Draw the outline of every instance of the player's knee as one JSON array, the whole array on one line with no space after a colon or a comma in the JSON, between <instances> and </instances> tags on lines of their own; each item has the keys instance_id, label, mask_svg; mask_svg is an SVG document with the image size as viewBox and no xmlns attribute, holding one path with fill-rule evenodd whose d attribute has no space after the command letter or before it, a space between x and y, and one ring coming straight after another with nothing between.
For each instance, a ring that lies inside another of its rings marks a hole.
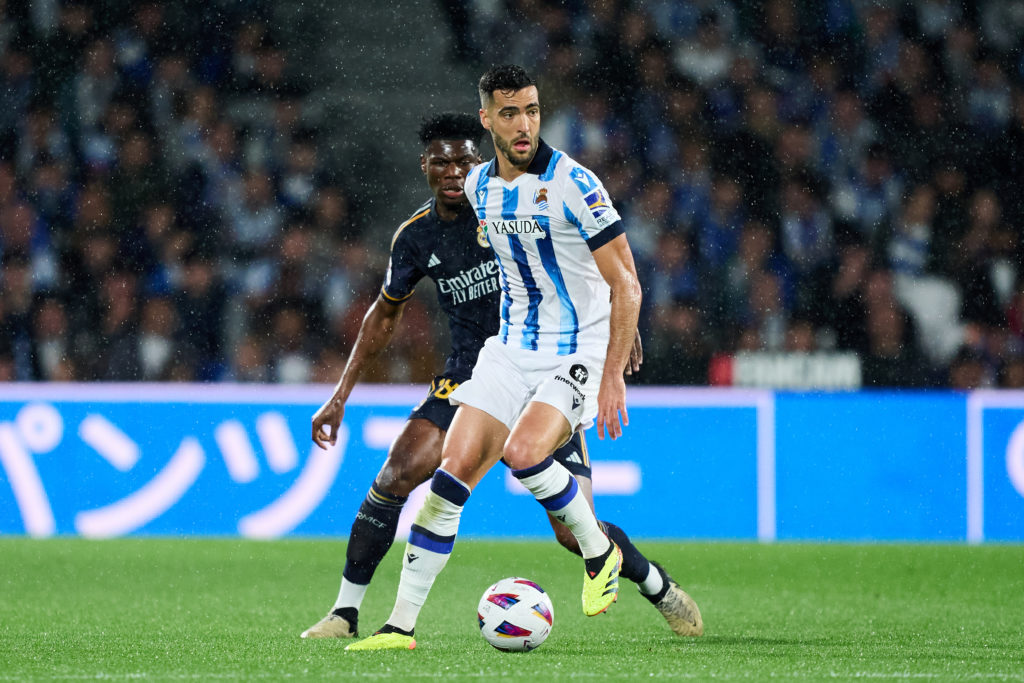
<instances>
[{"instance_id":1,"label":"player's knee","mask_svg":"<svg viewBox=\"0 0 1024 683\"><path fill-rule=\"evenodd\" d=\"M529 443L525 440L511 436L505 441L503 452L503 457L506 463L513 469L524 469L537 464L549 454L539 452L534 445Z\"/></svg>"},{"instance_id":2,"label":"player's knee","mask_svg":"<svg viewBox=\"0 0 1024 683\"><path fill-rule=\"evenodd\" d=\"M413 454L402 454L401 456L389 455L377 478L377 484L384 492L398 496L406 497L418 486L432 476L438 465L435 459L423 458Z\"/></svg>"}]
</instances>

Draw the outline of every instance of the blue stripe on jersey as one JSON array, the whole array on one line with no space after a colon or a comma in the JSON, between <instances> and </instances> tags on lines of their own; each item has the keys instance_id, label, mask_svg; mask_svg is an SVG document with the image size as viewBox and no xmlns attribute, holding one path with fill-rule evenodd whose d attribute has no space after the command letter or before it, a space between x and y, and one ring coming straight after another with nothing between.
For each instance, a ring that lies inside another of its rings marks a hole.
<instances>
[{"instance_id":1,"label":"blue stripe on jersey","mask_svg":"<svg viewBox=\"0 0 1024 683\"><path fill-rule=\"evenodd\" d=\"M486 219L486 208L489 189L487 187L490 177L486 171L479 174L475 190L477 204L477 213L478 219L482 221ZM495 161L493 159L491 163Z\"/></svg>"},{"instance_id":2,"label":"blue stripe on jersey","mask_svg":"<svg viewBox=\"0 0 1024 683\"><path fill-rule=\"evenodd\" d=\"M516 219L516 212L518 205L518 187L510 189L503 187L502 218L505 220L512 220Z\"/></svg>"},{"instance_id":3,"label":"blue stripe on jersey","mask_svg":"<svg viewBox=\"0 0 1024 683\"><path fill-rule=\"evenodd\" d=\"M527 292L528 302L528 309L522 335L521 348L536 350L539 331L539 306L543 297L530 269L527 255L522 243L517 235L509 235L508 238L512 253ZM519 187L510 189L503 188L502 216L503 220L516 220L519 197Z\"/></svg>"},{"instance_id":4,"label":"blue stripe on jersey","mask_svg":"<svg viewBox=\"0 0 1024 683\"><path fill-rule=\"evenodd\" d=\"M585 240L590 239L583 228L581 223L572 212L566 203L563 202L563 210L565 219L571 224L575 225L582 238Z\"/></svg>"},{"instance_id":5,"label":"blue stripe on jersey","mask_svg":"<svg viewBox=\"0 0 1024 683\"><path fill-rule=\"evenodd\" d=\"M546 238L536 241L540 258L545 270L555 286L561 306L560 323L560 328L557 355L567 355L575 352L577 348L577 336L579 329L578 316L570 297L555 254L550 233L549 220L547 216L538 216L537 220L546 233Z\"/></svg>"},{"instance_id":6,"label":"blue stripe on jersey","mask_svg":"<svg viewBox=\"0 0 1024 683\"><path fill-rule=\"evenodd\" d=\"M509 235L508 238L512 253L527 292L528 300L528 309L522 333L521 348L533 350L537 350L538 346L539 322L539 306L543 297L532 274L528 261L527 255L522 243L517 235Z\"/></svg>"},{"instance_id":7,"label":"blue stripe on jersey","mask_svg":"<svg viewBox=\"0 0 1024 683\"><path fill-rule=\"evenodd\" d=\"M597 187L597 182L588 172L581 167L577 166L572 169L569 174L571 178L577 186L581 193L585 195L589 193Z\"/></svg>"},{"instance_id":8,"label":"blue stripe on jersey","mask_svg":"<svg viewBox=\"0 0 1024 683\"><path fill-rule=\"evenodd\" d=\"M553 180L557 163L563 155L561 151L554 150L546 170L545 172L538 177L540 181L548 182Z\"/></svg>"},{"instance_id":9,"label":"blue stripe on jersey","mask_svg":"<svg viewBox=\"0 0 1024 683\"><path fill-rule=\"evenodd\" d=\"M500 280L503 293L500 310L501 323L499 333L502 343L507 343L509 323L509 313L512 301L507 277L501 259L493 249L491 253L495 253L501 276ZM486 207L489 190L488 185L491 176L486 169L479 174L475 192L478 205L477 216L480 221L486 221ZM497 162L493 159L489 163L493 165Z\"/></svg>"}]
</instances>

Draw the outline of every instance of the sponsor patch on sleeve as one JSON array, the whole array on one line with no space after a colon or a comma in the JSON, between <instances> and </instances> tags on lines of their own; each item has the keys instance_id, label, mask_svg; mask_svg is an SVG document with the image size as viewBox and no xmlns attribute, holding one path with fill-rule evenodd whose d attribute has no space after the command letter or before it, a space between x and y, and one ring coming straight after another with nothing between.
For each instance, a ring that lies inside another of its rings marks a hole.
<instances>
[{"instance_id":1,"label":"sponsor patch on sleeve","mask_svg":"<svg viewBox=\"0 0 1024 683\"><path fill-rule=\"evenodd\" d=\"M589 211L599 227L604 227L614 222L617 218L616 213L609 204L602 191L598 188L585 195L584 200L587 205Z\"/></svg>"}]
</instances>

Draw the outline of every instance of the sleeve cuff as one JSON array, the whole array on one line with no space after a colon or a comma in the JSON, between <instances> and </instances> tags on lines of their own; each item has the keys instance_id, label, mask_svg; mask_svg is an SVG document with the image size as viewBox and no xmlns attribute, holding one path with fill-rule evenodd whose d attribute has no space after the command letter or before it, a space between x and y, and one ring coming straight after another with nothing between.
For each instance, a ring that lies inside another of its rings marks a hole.
<instances>
[{"instance_id":1,"label":"sleeve cuff","mask_svg":"<svg viewBox=\"0 0 1024 683\"><path fill-rule=\"evenodd\" d=\"M394 303L400 303L407 300L413 295L414 291L410 292L406 295L401 297L396 297L392 296L382 287L381 292L382 297L389 302Z\"/></svg>"},{"instance_id":2,"label":"sleeve cuff","mask_svg":"<svg viewBox=\"0 0 1024 683\"><path fill-rule=\"evenodd\" d=\"M621 219L605 228L586 241L591 253L606 244L619 235L625 232Z\"/></svg>"}]
</instances>

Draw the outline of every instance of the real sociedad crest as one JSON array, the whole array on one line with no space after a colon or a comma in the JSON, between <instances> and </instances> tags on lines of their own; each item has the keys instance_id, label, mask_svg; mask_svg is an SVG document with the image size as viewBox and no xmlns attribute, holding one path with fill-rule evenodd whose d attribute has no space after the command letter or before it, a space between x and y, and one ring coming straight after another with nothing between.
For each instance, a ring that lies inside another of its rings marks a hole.
<instances>
[{"instance_id":1,"label":"real sociedad crest","mask_svg":"<svg viewBox=\"0 0 1024 683\"><path fill-rule=\"evenodd\" d=\"M546 188L541 187L536 191L534 198L534 203L542 210L548 210L547 192Z\"/></svg>"}]
</instances>

